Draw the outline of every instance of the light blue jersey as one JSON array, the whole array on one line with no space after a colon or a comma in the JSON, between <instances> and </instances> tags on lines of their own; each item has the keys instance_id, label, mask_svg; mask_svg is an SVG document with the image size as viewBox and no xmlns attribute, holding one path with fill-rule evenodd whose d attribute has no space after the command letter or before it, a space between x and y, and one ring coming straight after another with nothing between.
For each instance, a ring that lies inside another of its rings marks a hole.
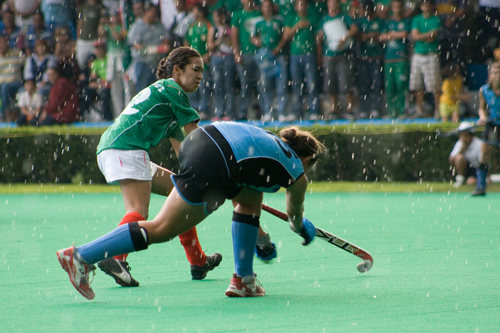
<instances>
[{"instance_id":1,"label":"light blue jersey","mask_svg":"<svg viewBox=\"0 0 500 333\"><path fill-rule=\"evenodd\" d=\"M230 122L218 122L212 124L222 135L230 145L237 163L241 166L242 172L239 185L250 187L262 192L276 192L282 187L290 187L305 172L301 161L295 152L276 135L260 128L245 124Z\"/></svg>"},{"instance_id":2,"label":"light blue jersey","mask_svg":"<svg viewBox=\"0 0 500 333\"><path fill-rule=\"evenodd\" d=\"M491 88L490 84L486 84L481 87L481 89L482 93L488 107L489 111L489 118L493 121L495 125L500 125L500 96L495 95L495 93Z\"/></svg>"}]
</instances>

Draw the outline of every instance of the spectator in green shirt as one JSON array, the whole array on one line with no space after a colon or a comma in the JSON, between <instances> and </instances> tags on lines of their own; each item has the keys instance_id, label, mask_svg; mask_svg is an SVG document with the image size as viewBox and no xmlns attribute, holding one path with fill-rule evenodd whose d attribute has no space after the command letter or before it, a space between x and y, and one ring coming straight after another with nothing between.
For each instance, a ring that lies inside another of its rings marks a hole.
<instances>
[{"instance_id":1,"label":"spectator in green shirt","mask_svg":"<svg viewBox=\"0 0 500 333\"><path fill-rule=\"evenodd\" d=\"M241 10L234 12L230 22L231 26L231 38L233 47L233 51L237 68L238 75L240 82L240 105L238 119L247 119L252 94L256 100L260 92L261 83L259 79L259 70L255 56L257 48L250 40L254 33L256 21L260 20L261 14L259 10L256 6L254 0L241 0L243 7Z\"/></svg>"},{"instance_id":2,"label":"spectator in green shirt","mask_svg":"<svg viewBox=\"0 0 500 333\"><path fill-rule=\"evenodd\" d=\"M438 33L441 26L441 21L439 17L434 14L433 0L423 0L420 6L422 14L416 16L412 19L411 28L411 35L414 42L414 53L411 60L410 81L409 86L410 90L416 94L416 102L417 106L416 115L418 117L424 116L423 104L424 100L424 90L434 95L434 117L439 118L439 104L441 81L441 75L439 55L439 44Z\"/></svg>"},{"instance_id":3,"label":"spectator in green shirt","mask_svg":"<svg viewBox=\"0 0 500 333\"><path fill-rule=\"evenodd\" d=\"M263 83L263 90L262 94L265 104L263 119L265 121L270 121L276 119L283 121L285 120L286 94L286 90L288 82L287 67L286 60L283 52L283 48L286 43L283 33L284 23L280 17L274 15L274 6L271 0L264 0L261 4L261 10L263 15L263 19L257 22L255 34L251 41L259 48L259 56L265 59L260 59L261 79ZM274 106L274 101L276 97L276 106Z\"/></svg>"},{"instance_id":4,"label":"spectator in green shirt","mask_svg":"<svg viewBox=\"0 0 500 333\"><path fill-rule=\"evenodd\" d=\"M403 18L403 0L392 0L391 7L392 16L385 23L382 34L380 36L381 41L385 43L384 75L385 81L385 90L387 106L387 114L393 118L403 118L405 115L405 102L408 90L409 58L407 46L410 27L410 20Z\"/></svg>"},{"instance_id":5,"label":"spectator in green shirt","mask_svg":"<svg viewBox=\"0 0 500 333\"><path fill-rule=\"evenodd\" d=\"M196 91L188 93L188 94L192 107L198 110L201 119L209 119L209 98L211 94L211 81L209 77L210 72L208 67L210 59L210 54L208 48L208 32L211 25L208 19L209 12L207 7L200 3L196 3L192 10L194 16L194 20L190 25L186 34L184 44L185 46L189 46L196 50L201 54L204 64L204 73L203 78L200 84L200 88Z\"/></svg>"},{"instance_id":6,"label":"spectator in green shirt","mask_svg":"<svg viewBox=\"0 0 500 333\"><path fill-rule=\"evenodd\" d=\"M317 86L318 78L316 52L316 33L318 21L314 19L316 17L308 14L308 4L307 0L297 0L294 5L295 13L289 17L285 25L285 37L290 43L290 73L292 81L293 100L292 101L292 116L288 120L293 120L303 118L303 101L304 95L308 94L308 116L309 120L318 120L320 115L320 104ZM307 87L307 92L304 88Z\"/></svg>"}]
</instances>

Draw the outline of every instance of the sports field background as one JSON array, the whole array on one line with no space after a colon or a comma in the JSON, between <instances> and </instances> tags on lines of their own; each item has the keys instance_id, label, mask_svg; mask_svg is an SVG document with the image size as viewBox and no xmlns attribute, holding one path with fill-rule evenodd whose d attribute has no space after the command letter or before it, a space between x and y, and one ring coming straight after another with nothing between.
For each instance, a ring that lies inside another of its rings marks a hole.
<instances>
[{"instance_id":1,"label":"sports field background","mask_svg":"<svg viewBox=\"0 0 500 333\"><path fill-rule=\"evenodd\" d=\"M319 239L307 247L300 246L301 238L290 231L286 223L264 212L260 221L278 247L278 258L270 265L255 259L255 270L267 293L265 297L244 299L227 298L224 294L234 270L230 226L232 210L229 202L198 226L199 237L206 253L223 253L223 262L202 281L192 281L183 250L177 239L169 243L153 245L147 251L131 254L128 259L134 276L142 285L138 288L122 288L98 269L92 285L96 294L95 300L87 301L73 287L56 259L56 251L73 244L81 245L113 229L125 211L120 193L68 193L0 194L0 279L0 318L2 332L91 332L231 332L235 331L268 332L497 332L500 325L500 193L488 193L487 197L473 198L468 193L452 191L437 193L347 192L309 193L306 199L306 216L316 225L369 251L374 256L374 267L365 274L358 273L356 266L361 260ZM284 193L265 196L265 203L276 208L284 210ZM164 197L152 196L151 215L155 214L164 202Z\"/></svg>"}]
</instances>

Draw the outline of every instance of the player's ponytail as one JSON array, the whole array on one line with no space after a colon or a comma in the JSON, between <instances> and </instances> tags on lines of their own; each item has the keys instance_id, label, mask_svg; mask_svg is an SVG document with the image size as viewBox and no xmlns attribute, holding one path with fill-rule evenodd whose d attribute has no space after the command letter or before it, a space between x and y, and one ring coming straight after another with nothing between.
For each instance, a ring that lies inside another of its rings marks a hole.
<instances>
[{"instance_id":1,"label":"player's ponytail","mask_svg":"<svg viewBox=\"0 0 500 333\"><path fill-rule=\"evenodd\" d=\"M282 140L296 152L298 156L302 158L311 157L311 161L307 164L314 165L317 161L318 157L324 152L325 146L314 137L310 132L301 130L295 126L285 128L280 131L279 134Z\"/></svg>"},{"instance_id":2,"label":"player's ponytail","mask_svg":"<svg viewBox=\"0 0 500 333\"><path fill-rule=\"evenodd\" d=\"M199 52L189 47L178 47L171 51L168 57L161 59L157 67L156 74L157 79L167 79L171 77L173 73L173 69L176 64L181 69L185 69L186 65L190 63L190 58L195 57L202 58Z\"/></svg>"}]
</instances>

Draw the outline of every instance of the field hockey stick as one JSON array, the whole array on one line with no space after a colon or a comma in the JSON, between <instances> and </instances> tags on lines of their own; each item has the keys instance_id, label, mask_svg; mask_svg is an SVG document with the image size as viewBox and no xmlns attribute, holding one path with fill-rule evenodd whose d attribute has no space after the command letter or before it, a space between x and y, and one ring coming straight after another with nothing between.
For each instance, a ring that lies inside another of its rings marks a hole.
<instances>
[{"instance_id":1,"label":"field hockey stick","mask_svg":"<svg viewBox=\"0 0 500 333\"><path fill-rule=\"evenodd\" d=\"M363 263L357 264L357 269L360 273L364 273L371 269L373 263L373 259L371 255L366 251L326 231L319 228L315 227L316 231L316 236L329 243L338 247L339 248L356 256L363 260ZM288 218L287 214L278 210L263 204L262 209L267 212L283 220L288 222Z\"/></svg>"}]
</instances>

